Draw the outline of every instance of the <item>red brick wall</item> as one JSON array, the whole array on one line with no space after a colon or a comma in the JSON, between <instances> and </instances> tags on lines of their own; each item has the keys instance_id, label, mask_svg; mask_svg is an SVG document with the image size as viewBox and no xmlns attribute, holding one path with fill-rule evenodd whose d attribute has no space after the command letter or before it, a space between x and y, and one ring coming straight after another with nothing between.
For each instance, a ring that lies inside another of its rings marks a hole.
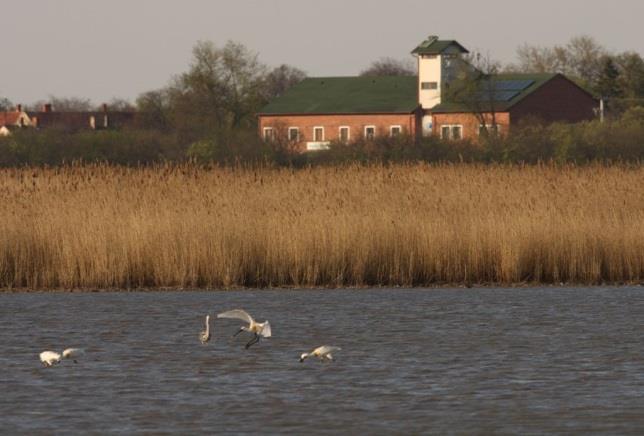
<instances>
[{"instance_id":1,"label":"red brick wall","mask_svg":"<svg viewBox=\"0 0 644 436\"><path fill-rule=\"evenodd\" d=\"M469 113L447 113L443 114L433 114L433 134L440 136L441 132L441 127L445 125L462 125L463 139L477 140L479 135L480 121L476 115ZM509 130L510 120L510 114L506 112L500 112L495 114L495 120L500 129L501 134ZM487 124L492 124L492 114L485 114Z\"/></svg>"},{"instance_id":2,"label":"red brick wall","mask_svg":"<svg viewBox=\"0 0 644 436\"><path fill-rule=\"evenodd\" d=\"M562 75L558 75L521 101L510 110L513 125L527 117L533 116L548 122L579 122L595 118L594 108L598 107L598 102L589 94Z\"/></svg>"},{"instance_id":3,"label":"red brick wall","mask_svg":"<svg viewBox=\"0 0 644 436\"><path fill-rule=\"evenodd\" d=\"M344 126L350 127L350 141L363 137L365 126L372 125L376 126L376 136L389 135L391 126L400 125L405 134L416 135L416 113L408 114L336 115L259 115L259 134L262 135L264 127L274 127L280 135L286 136L289 127L299 127L300 141L298 145L302 150L306 150L306 141L313 141L313 127L324 127L324 137L325 141L339 140L339 127Z\"/></svg>"}]
</instances>

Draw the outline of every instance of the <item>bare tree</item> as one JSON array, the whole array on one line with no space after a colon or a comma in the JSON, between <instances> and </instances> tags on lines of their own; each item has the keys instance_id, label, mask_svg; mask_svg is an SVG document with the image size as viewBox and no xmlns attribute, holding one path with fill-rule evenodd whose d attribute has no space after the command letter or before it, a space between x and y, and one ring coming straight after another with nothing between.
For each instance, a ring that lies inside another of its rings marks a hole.
<instances>
[{"instance_id":1,"label":"bare tree","mask_svg":"<svg viewBox=\"0 0 644 436\"><path fill-rule=\"evenodd\" d=\"M603 68L603 58L607 55L607 51L590 36L578 36L573 38L564 46L543 47L526 44L520 46L517 50L518 63L508 67L508 70L529 73L560 73L568 76L584 85L594 88L596 87Z\"/></svg>"},{"instance_id":2,"label":"bare tree","mask_svg":"<svg viewBox=\"0 0 644 436\"><path fill-rule=\"evenodd\" d=\"M8 99L3 97L0 97L0 111L9 111L13 110L14 106L12 102Z\"/></svg>"},{"instance_id":3,"label":"bare tree","mask_svg":"<svg viewBox=\"0 0 644 436\"><path fill-rule=\"evenodd\" d=\"M268 101L283 94L287 90L307 77L306 73L298 68L284 64L275 68L266 75L263 93L264 98Z\"/></svg>"},{"instance_id":4,"label":"bare tree","mask_svg":"<svg viewBox=\"0 0 644 436\"><path fill-rule=\"evenodd\" d=\"M258 61L258 56L243 45L230 41L224 46L220 48L208 40L197 43L193 50L193 61L189 71L181 75L169 89L173 107L179 112L190 128L194 126L214 126L218 129L235 129L254 121L254 111L264 101L261 93L266 67Z\"/></svg>"},{"instance_id":5,"label":"bare tree","mask_svg":"<svg viewBox=\"0 0 644 436\"><path fill-rule=\"evenodd\" d=\"M567 64L568 58L565 48L557 46L553 47L543 47L524 44L517 49L517 53L518 63L510 65L505 69L508 71L530 73L550 73L554 72L565 73L568 68Z\"/></svg>"},{"instance_id":6,"label":"bare tree","mask_svg":"<svg viewBox=\"0 0 644 436\"><path fill-rule=\"evenodd\" d=\"M91 111L95 105L89 99L78 97L64 97L50 96L47 101L42 100L37 102L30 106L32 110L39 111L46 104L51 104L53 109L54 110L60 112L78 112Z\"/></svg>"},{"instance_id":7,"label":"bare tree","mask_svg":"<svg viewBox=\"0 0 644 436\"><path fill-rule=\"evenodd\" d=\"M161 90L149 91L142 94L136 99L136 106L139 113L138 118L143 128L167 130L173 126L172 119L172 109L169 94L165 88Z\"/></svg>"},{"instance_id":8,"label":"bare tree","mask_svg":"<svg viewBox=\"0 0 644 436\"><path fill-rule=\"evenodd\" d=\"M489 55L483 55L479 53L472 53L462 58L461 64L457 70L455 79L445 86L445 99L450 102L462 105L477 118L482 130L489 135L488 126L492 127L492 134L498 132L497 114L498 108L497 94L498 86L496 77L501 67L499 62L491 59Z\"/></svg>"},{"instance_id":9,"label":"bare tree","mask_svg":"<svg viewBox=\"0 0 644 436\"><path fill-rule=\"evenodd\" d=\"M592 86L596 85L597 81L600 76L603 67L602 61L607 52L596 40L589 36L579 36L571 39L566 48L568 59L570 74L581 79L587 84Z\"/></svg>"},{"instance_id":10,"label":"bare tree","mask_svg":"<svg viewBox=\"0 0 644 436\"><path fill-rule=\"evenodd\" d=\"M366 69L361 72L359 76L413 76L417 74L413 60L400 60L389 57L384 57L375 61Z\"/></svg>"},{"instance_id":11,"label":"bare tree","mask_svg":"<svg viewBox=\"0 0 644 436\"><path fill-rule=\"evenodd\" d=\"M136 107L128 100L120 98L114 97L110 101L106 103L109 111L113 111L130 112L136 110ZM102 105L96 109L101 111Z\"/></svg>"}]
</instances>

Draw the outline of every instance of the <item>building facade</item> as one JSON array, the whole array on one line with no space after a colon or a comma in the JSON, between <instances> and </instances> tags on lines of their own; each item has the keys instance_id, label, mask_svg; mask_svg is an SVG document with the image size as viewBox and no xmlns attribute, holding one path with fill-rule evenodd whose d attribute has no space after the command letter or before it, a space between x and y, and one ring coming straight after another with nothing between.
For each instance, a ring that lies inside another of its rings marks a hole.
<instances>
[{"instance_id":1,"label":"building facade","mask_svg":"<svg viewBox=\"0 0 644 436\"><path fill-rule=\"evenodd\" d=\"M30 127L32 124L31 119L27 112L23 111L22 106L18 105L13 111L4 111L0 112L0 136L9 136L16 129L26 127Z\"/></svg>"},{"instance_id":2,"label":"building facade","mask_svg":"<svg viewBox=\"0 0 644 436\"><path fill-rule=\"evenodd\" d=\"M0 112L0 136L7 136L17 129L24 128L46 129L54 128L71 132L86 130L97 130L116 129L134 126L136 121L136 113L125 111L110 111L107 105L103 105L100 111L78 111L72 112L66 111L56 112L51 104L46 104L38 111L25 111L19 104L14 111Z\"/></svg>"},{"instance_id":3,"label":"building facade","mask_svg":"<svg viewBox=\"0 0 644 436\"><path fill-rule=\"evenodd\" d=\"M456 41L431 36L412 51L417 60L417 77L345 77L309 78L295 86L263 108L258 115L259 133L265 141L288 141L302 151L326 149L332 141L347 142L372 139L383 136L407 135L417 137L436 135L447 140L477 140L482 133L504 134L512 125L533 117L548 122L577 122L594 119L598 103L592 95L561 74L504 74L486 75L479 72L462 58L469 51ZM462 93L457 86L463 83L469 83ZM470 82L462 77L474 77Z\"/></svg>"}]
</instances>

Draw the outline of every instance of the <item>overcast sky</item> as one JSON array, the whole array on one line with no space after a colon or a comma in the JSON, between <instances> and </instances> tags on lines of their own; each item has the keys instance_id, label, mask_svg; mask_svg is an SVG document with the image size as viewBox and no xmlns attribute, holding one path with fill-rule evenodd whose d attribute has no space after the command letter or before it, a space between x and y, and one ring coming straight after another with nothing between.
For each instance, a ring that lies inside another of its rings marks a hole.
<instances>
[{"instance_id":1,"label":"overcast sky","mask_svg":"<svg viewBox=\"0 0 644 436\"><path fill-rule=\"evenodd\" d=\"M619 0L597 2L578 0L542 0L538 1L506 0L467 1L393 0L378 2L371 0L101 0L0 0L0 34L4 43L0 59L0 94L16 102L30 103L50 95L87 97L98 103L117 97L134 99L139 93L165 85L172 75L186 71L194 42L208 39L222 45L228 39L240 42L259 53L261 60L270 65L286 63L302 68L310 75L354 75L373 60L385 56L405 58L416 45L430 33L457 40L471 50L479 50L504 63L512 62L517 47L524 42L541 45L563 44L575 35L589 34L613 51L634 50L644 54L644 0Z\"/></svg>"}]
</instances>

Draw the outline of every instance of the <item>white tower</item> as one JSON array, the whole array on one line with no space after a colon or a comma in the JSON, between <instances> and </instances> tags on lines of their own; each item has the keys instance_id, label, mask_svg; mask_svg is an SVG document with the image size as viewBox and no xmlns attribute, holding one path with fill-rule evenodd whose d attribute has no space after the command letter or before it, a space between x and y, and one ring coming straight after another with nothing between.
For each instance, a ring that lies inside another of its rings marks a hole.
<instances>
[{"instance_id":1,"label":"white tower","mask_svg":"<svg viewBox=\"0 0 644 436\"><path fill-rule=\"evenodd\" d=\"M418 58L418 88L419 104L425 112L423 119L423 135L431 134L432 124L430 110L443 102L441 96L445 85L456 76L459 65L457 61L463 53L469 52L455 40L441 40L436 36L430 36L411 52Z\"/></svg>"}]
</instances>

